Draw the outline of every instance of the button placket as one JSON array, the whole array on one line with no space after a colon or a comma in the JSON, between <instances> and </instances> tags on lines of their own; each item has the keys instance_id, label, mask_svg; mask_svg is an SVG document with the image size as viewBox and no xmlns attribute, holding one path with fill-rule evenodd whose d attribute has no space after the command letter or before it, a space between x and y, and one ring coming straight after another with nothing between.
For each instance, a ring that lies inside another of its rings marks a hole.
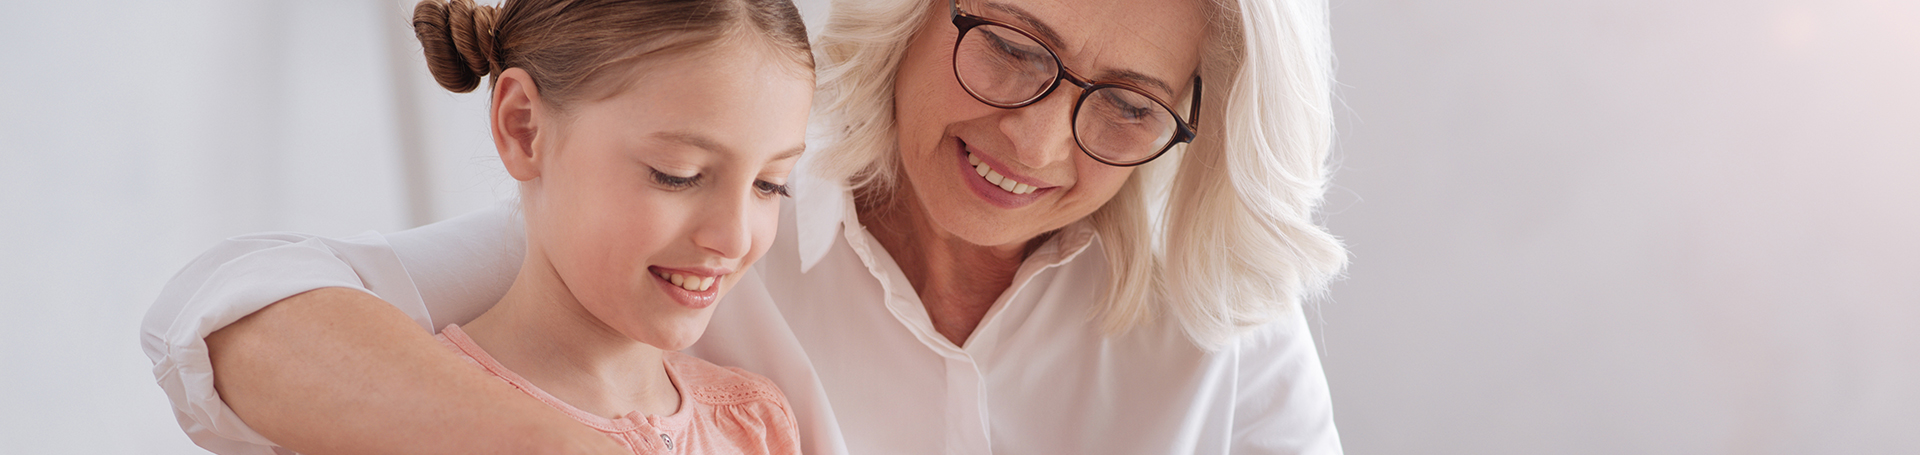
<instances>
[{"instance_id":1,"label":"button placket","mask_svg":"<svg viewBox=\"0 0 1920 455\"><path fill-rule=\"evenodd\" d=\"M946 416L950 423L947 429L947 454L990 454L991 443L987 428L986 413L983 387L984 383L979 371L972 358L963 355L958 357L949 357L946 361L947 383Z\"/></svg>"}]
</instances>

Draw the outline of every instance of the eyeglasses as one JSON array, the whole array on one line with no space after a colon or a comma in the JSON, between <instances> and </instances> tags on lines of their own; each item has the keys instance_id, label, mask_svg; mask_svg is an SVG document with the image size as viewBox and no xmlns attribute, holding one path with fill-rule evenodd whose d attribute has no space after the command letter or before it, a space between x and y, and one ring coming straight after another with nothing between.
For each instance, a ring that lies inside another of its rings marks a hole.
<instances>
[{"instance_id":1,"label":"eyeglasses","mask_svg":"<svg viewBox=\"0 0 1920 455\"><path fill-rule=\"evenodd\" d=\"M952 20L959 32L953 56L954 70L959 83L971 96L988 105L1005 109L1021 108L1036 103L1050 94L1064 79L1083 90L1071 113L1075 140L1084 153L1098 161L1113 166L1137 166L1153 160L1177 144L1189 142L1194 138L1201 95L1201 82L1198 76L1194 78L1190 114L1194 116L1194 122L1184 121L1157 97L1131 84L1117 81L1094 82L1079 76L1064 66L1055 52L1032 34L1008 24L963 13L956 4L952 5Z\"/></svg>"}]
</instances>

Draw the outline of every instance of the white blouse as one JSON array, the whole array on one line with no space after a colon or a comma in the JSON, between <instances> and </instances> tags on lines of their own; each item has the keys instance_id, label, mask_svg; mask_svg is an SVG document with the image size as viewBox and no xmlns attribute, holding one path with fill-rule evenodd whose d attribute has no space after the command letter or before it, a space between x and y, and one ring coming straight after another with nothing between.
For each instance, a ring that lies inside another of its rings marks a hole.
<instances>
[{"instance_id":1,"label":"white blouse","mask_svg":"<svg viewBox=\"0 0 1920 455\"><path fill-rule=\"evenodd\" d=\"M780 231L771 249L718 305L705 336L686 352L721 365L738 366L771 378L787 394L799 423L805 452L819 454L1341 454L1322 365L1300 312L1249 332L1214 352L1195 347L1171 319L1158 320L1116 337L1104 336L1091 317L1107 277L1099 236L1084 223L1067 226L1030 256L963 346L939 335L906 276L856 218L847 189L802 180L797 171L795 200L783 205ZM279 299L322 287L349 287L374 294L408 314L425 330L471 321L497 301L511 284L524 255L524 234L516 211L511 202L450 220L389 235L374 233L339 239L284 233L242 235L215 246L172 278L142 324L142 343L184 429L198 445L221 454L271 454L272 444L246 426L215 393L204 336Z\"/></svg>"}]
</instances>

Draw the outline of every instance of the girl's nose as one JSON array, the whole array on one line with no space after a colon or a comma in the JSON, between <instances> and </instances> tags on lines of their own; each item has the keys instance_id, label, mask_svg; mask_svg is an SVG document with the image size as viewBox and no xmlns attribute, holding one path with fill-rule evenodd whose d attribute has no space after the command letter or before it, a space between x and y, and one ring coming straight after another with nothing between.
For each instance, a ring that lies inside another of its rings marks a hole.
<instances>
[{"instance_id":1,"label":"girl's nose","mask_svg":"<svg viewBox=\"0 0 1920 455\"><path fill-rule=\"evenodd\" d=\"M698 210L695 214L696 221L693 227L692 239L695 245L716 255L729 259L738 259L743 257L750 251L752 243L752 223L756 222L750 209L753 196L749 190L748 194L741 195L736 192L727 192Z\"/></svg>"}]
</instances>

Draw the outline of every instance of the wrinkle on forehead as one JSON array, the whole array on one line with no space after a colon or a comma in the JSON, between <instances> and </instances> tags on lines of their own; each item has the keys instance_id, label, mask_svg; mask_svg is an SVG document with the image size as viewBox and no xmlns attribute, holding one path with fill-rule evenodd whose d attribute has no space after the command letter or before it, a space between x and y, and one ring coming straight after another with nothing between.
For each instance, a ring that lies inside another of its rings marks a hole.
<instances>
[{"instance_id":1,"label":"wrinkle on forehead","mask_svg":"<svg viewBox=\"0 0 1920 455\"><path fill-rule=\"evenodd\" d=\"M1098 81L1122 81L1160 92L1160 96L1176 98L1197 68L1206 23L1200 11L1188 11L1172 15L1113 7L1109 5L1091 6L1070 2L1031 9L1013 3L987 1L972 9L962 1L962 10L975 14L991 10L993 18L1013 24L1037 35L1059 54L1064 64L1084 77ZM1183 17L1191 19L1195 29L1185 34L1169 21L1147 21L1143 24L1125 23L1122 18L1141 17ZM1155 67L1138 64L1186 60L1191 70L1156 71ZM1160 9L1182 9L1199 6L1187 0L1158 0L1181 6L1160 5ZM1191 38L1194 48L1184 51L1175 47L1174 43ZM1062 18L1084 21L1080 27L1064 26ZM1144 45L1133 49L1123 49L1117 42ZM1074 33L1078 30L1108 30L1112 33ZM1162 35L1164 39L1151 39L1142 35ZM1163 57L1158 59L1140 58L1142 54ZM1056 17L1051 21L1047 20L1048 13ZM1107 65L1087 63L1104 61Z\"/></svg>"}]
</instances>

